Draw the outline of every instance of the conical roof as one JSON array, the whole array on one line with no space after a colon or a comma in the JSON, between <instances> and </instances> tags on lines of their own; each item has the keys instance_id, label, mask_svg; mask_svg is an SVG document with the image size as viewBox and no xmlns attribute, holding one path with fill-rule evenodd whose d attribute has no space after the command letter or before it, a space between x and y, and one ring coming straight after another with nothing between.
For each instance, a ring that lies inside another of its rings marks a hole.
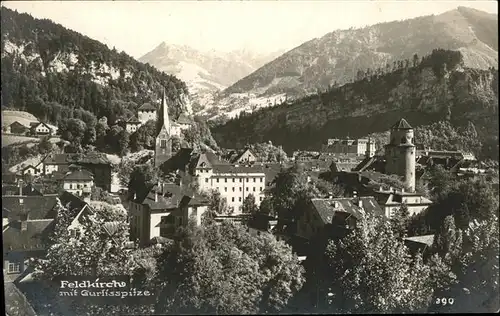
<instances>
[{"instance_id":1,"label":"conical roof","mask_svg":"<svg viewBox=\"0 0 500 316\"><path fill-rule=\"evenodd\" d=\"M412 128L407 121L403 118L401 118L398 122L391 127L391 129L412 129Z\"/></svg>"}]
</instances>

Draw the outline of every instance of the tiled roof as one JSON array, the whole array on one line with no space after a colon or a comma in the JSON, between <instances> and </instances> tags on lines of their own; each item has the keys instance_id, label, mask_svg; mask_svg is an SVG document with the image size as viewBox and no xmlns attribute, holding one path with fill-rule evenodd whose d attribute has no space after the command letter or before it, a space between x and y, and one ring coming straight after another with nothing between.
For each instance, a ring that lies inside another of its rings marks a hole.
<instances>
[{"instance_id":1,"label":"tiled roof","mask_svg":"<svg viewBox=\"0 0 500 316\"><path fill-rule=\"evenodd\" d=\"M384 213L376 201L374 197L360 197L358 198L343 198L321 199L316 198L311 200L316 210L324 222L325 223L330 223L336 211L337 212L345 212L350 214L356 217L356 218L360 218L363 214L368 213L378 215L384 215ZM363 208L359 208L356 203L356 199L361 199ZM334 207L335 201L337 205L337 208Z\"/></svg>"},{"instance_id":2,"label":"tiled roof","mask_svg":"<svg viewBox=\"0 0 500 316\"><path fill-rule=\"evenodd\" d=\"M409 237L405 238L405 240L414 242L424 244L431 247L434 241L434 235L423 235L421 236L417 236Z\"/></svg>"},{"instance_id":3,"label":"tiled roof","mask_svg":"<svg viewBox=\"0 0 500 316\"><path fill-rule=\"evenodd\" d=\"M251 166L237 165L232 165L226 164L228 165L214 165L213 168L213 173L226 174L247 173L264 173L263 170L262 166L250 165Z\"/></svg>"},{"instance_id":4,"label":"tiled roof","mask_svg":"<svg viewBox=\"0 0 500 316\"><path fill-rule=\"evenodd\" d=\"M137 202L143 205L148 205L151 210L169 209L173 209L177 208L184 195L182 193L182 188L176 184L170 183L165 183L153 186L145 197L138 197Z\"/></svg>"},{"instance_id":5,"label":"tiled roof","mask_svg":"<svg viewBox=\"0 0 500 316\"><path fill-rule=\"evenodd\" d=\"M59 199L61 204L66 210L65 210L67 218L69 218L74 219L82 210L85 206L88 206L85 210L90 211L91 209L87 203L78 197L71 193L66 191L64 191L59 195Z\"/></svg>"},{"instance_id":6,"label":"tiled roof","mask_svg":"<svg viewBox=\"0 0 500 316\"><path fill-rule=\"evenodd\" d=\"M391 127L391 129L412 129L412 128L407 121L403 118L400 119L400 120Z\"/></svg>"},{"instance_id":7,"label":"tiled roof","mask_svg":"<svg viewBox=\"0 0 500 316\"><path fill-rule=\"evenodd\" d=\"M69 181L89 181L93 180L94 177L93 177L92 173L86 170L75 170L65 175L64 180Z\"/></svg>"},{"instance_id":8,"label":"tiled roof","mask_svg":"<svg viewBox=\"0 0 500 316\"><path fill-rule=\"evenodd\" d=\"M15 121L8 126L13 127L21 127L26 128L26 126L25 126L19 122L17 121Z\"/></svg>"},{"instance_id":9,"label":"tiled roof","mask_svg":"<svg viewBox=\"0 0 500 316\"><path fill-rule=\"evenodd\" d=\"M9 219L17 220L23 212L27 212L30 220L44 219L55 218L56 214L53 207L57 204L57 197L56 193L51 195L39 196L2 196L2 207L9 211ZM22 200L22 203L19 201Z\"/></svg>"},{"instance_id":10,"label":"tiled roof","mask_svg":"<svg viewBox=\"0 0 500 316\"><path fill-rule=\"evenodd\" d=\"M156 111L157 109L157 107L150 103L145 103L137 109L139 110L137 111Z\"/></svg>"},{"instance_id":11,"label":"tiled roof","mask_svg":"<svg viewBox=\"0 0 500 316\"><path fill-rule=\"evenodd\" d=\"M30 220L26 221L26 230L22 230L21 227L22 223L18 221L11 222L3 232L3 242L6 250L41 250L45 249L46 244L48 240L47 240L54 227L54 219L45 219L43 220Z\"/></svg>"}]
</instances>

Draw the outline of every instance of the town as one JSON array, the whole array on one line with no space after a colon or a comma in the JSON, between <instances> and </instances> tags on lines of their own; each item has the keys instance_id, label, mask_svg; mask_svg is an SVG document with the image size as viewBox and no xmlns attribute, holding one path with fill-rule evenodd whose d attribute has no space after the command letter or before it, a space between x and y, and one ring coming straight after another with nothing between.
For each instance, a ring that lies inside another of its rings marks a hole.
<instances>
[{"instance_id":1,"label":"town","mask_svg":"<svg viewBox=\"0 0 500 316\"><path fill-rule=\"evenodd\" d=\"M498 236L499 197L498 136L491 135L492 113L498 113L497 69L468 68L461 52L435 48L421 59L412 51L413 61L402 60L375 73L358 71L357 77L310 94L256 109L241 112L223 123L206 116L204 110L193 110L186 84L167 73L56 24L2 7L2 20L9 31L2 34L8 53L2 52L2 65L8 65L9 80L2 79L2 195L5 306L8 315L236 314L497 312L500 308L498 289ZM43 62L60 47L42 36L44 27L58 40L78 43L96 55L74 62L73 45L67 59L74 65L49 76L49 69L60 69ZM385 86L394 80L432 89L416 97L413 89L411 109L381 109L397 98L396 90ZM40 69L30 63L30 41L40 41ZM453 97L439 95L438 87L452 83ZM117 68L115 79L112 66L101 66L108 57ZM18 41L18 37L32 36L32 28L38 28L34 39ZM86 67L102 78L89 80ZM363 99L371 99L373 104L363 109ZM453 99L453 107L436 105ZM422 76L434 80L417 84ZM391 99L378 102L387 91ZM331 121L315 131L313 125ZM315 122L295 128L313 117ZM305 108L314 115L297 114ZM341 96L349 95L349 102L339 101ZM424 99L433 93L439 97Z\"/></svg>"}]
</instances>

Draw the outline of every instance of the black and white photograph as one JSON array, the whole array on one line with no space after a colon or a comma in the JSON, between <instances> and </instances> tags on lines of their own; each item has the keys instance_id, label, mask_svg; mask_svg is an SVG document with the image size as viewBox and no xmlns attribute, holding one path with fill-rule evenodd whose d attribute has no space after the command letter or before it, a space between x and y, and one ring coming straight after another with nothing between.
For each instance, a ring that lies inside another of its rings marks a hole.
<instances>
[{"instance_id":1,"label":"black and white photograph","mask_svg":"<svg viewBox=\"0 0 500 316\"><path fill-rule=\"evenodd\" d=\"M69 1L1 1L1 131L4 312L13 316L398 314L499 313L499 210L498 1L325 0Z\"/></svg>"}]
</instances>

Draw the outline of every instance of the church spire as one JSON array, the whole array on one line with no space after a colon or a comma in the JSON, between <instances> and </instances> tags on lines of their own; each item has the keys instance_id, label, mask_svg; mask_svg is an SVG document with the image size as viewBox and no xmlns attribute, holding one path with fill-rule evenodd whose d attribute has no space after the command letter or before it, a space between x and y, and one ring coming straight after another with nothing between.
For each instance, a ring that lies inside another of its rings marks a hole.
<instances>
[{"instance_id":1,"label":"church spire","mask_svg":"<svg viewBox=\"0 0 500 316\"><path fill-rule=\"evenodd\" d=\"M170 121L168 111L168 106L166 100L166 95L165 88L163 88L162 107L161 109L162 113L162 123L161 127L162 129L165 128L170 134Z\"/></svg>"}]
</instances>

